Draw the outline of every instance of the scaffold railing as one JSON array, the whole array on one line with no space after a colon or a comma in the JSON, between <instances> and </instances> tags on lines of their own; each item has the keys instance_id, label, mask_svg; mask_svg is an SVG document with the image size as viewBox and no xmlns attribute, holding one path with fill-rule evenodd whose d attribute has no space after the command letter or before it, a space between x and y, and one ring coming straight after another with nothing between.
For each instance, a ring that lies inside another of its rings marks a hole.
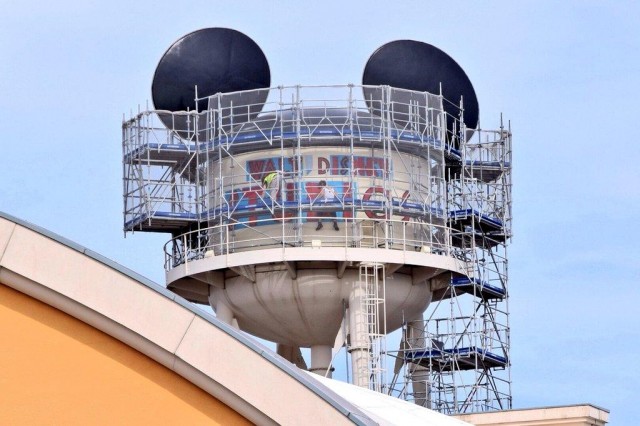
<instances>
[{"instance_id":1,"label":"scaffold railing","mask_svg":"<svg viewBox=\"0 0 640 426\"><path fill-rule=\"evenodd\" d=\"M370 248L418 252L428 249L430 253L445 256L449 255L450 245L438 237L445 234L443 225L436 225L398 220L346 218L336 218L340 230L329 233L315 230L316 222L305 223L300 229L299 224L302 218L290 216L286 217L270 217L249 222L227 223L194 230L177 236L168 241L164 246L165 260L165 269L168 271L184 263L209 257L226 255L267 248L313 247L319 244L323 247Z\"/></svg>"},{"instance_id":2,"label":"scaffold railing","mask_svg":"<svg viewBox=\"0 0 640 426\"><path fill-rule=\"evenodd\" d=\"M467 138L457 149L458 158L447 157L447 199L448 223L452 246L452 256L459 259L466 273L442 278L441 283L435 287L433 300L423 321L405 324L401 345L396 357L396 368L391 392L421 405L448 414L507 409L512 407L510 365L510 334L508 300L508 276L507 245L511 236L511 131L501 126L501 130L485 132L476 130L474 138ZM470 134L462 125L460 129L460 141Z\"/></svg>"}]
</instances>

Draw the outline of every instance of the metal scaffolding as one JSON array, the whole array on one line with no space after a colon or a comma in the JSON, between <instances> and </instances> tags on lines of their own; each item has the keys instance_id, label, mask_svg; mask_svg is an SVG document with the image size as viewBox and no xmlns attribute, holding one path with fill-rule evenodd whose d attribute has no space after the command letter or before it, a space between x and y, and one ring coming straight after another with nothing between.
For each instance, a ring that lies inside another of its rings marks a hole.
<instances>
[{"instance_id":1,"label":"metal scaffolding","mask_svg":"<svg viewBox=\"0 0 640 426\"><path fill-rule=\"evenodd\" d=\"M509 325L507 244L511 236L511 131L502 125L499 131L476 131L474 137L461 144L458 158L448 157L448 220L454 255L466 264L466 273L441 277L441 282L436 284L433 299L424 321L408 322L404 327L401 347L397 357L405 362L404 373L397 367L393 381L395 392L424 406L448 414L510 409L512 405L510 367L510 330ZM398 380L399 374L404 374L404 381Z\"/></svg>"},{"instance_id":2,"label":"metal scaffolding","mask_svg":"<svg viewBox=\"0 0 640 426\"><path fill-rule=\"evenodd\" d=\"M388 92L409 92L386 87L372 115L364 100L355 96L358 86L306 87L295 86L271 89L270 100L265 105L261 114L239 124L234 123L247 115L237 106L230 106L224 95L208 97L210 108L205 112L175 113L160 111L143 111L123 124L124 232L142 231L183 233L191 224L241 222L247 204L263 203L271 216L285 209L288 216L304 217L307 211L323 209L313 203L317 190L313 183L328 175L339 192L343 218L352 217L358 212L366 211L371 219L389 218L400 215L418 217L422 223L445 226L446 190L444 162L446 132L441 96L424 93L414 94L420 99L411 104L411 111L395 111ZM340 154L324 159L323 170L313 174L306 149L327 142ZM278 155L248 162L238 155L268 143ZM279 172L278 198L262 191L261 177L268 171ZM327 97L326 91L340 94Z\"/></svg>"},{"instance_id":3,"label":"metal scaffolding","mask_svg":"<svg viewBox=\"0 0 640 426\"><path fill-rule=\"evenodd\" d=\"M494 131L464 128L462 103L455 117L444 112L442 95L408 91L385 86L367 87L370 99L362 98L362 86L271 87L265 105L247 105L241 92L196 99L208 102L208 110L193 112L143 111L123 123L123 191L125 231L170 232L173 238L164 246L167 272L195 259L272 247L326 247L371 248L423 253L455 259L457 270L431 279L432 303L423 322L406 323L401 348L395 353L396 376L390 384L383 384L384 364L378 355L387 354L378 318L367 318L370 341L369 375L374 388L396 394L441 412L454 413L511 408L509 343L507 246L511 233L511 133L507 127ZM404 266L361 265L361 280L377 284ZM339 225L339 232L320 234L307 224L334 219ZM371 304L364 311L380 315L379 289L367 290ZM319 200L322 179L336 194L334 201ZM274 184L267 189L262 181L265 175L275 172ZM348 266L345 260L338 268L339 274ZM237 272L250 277L250 271Z\"/></svg>"}]
</instances>

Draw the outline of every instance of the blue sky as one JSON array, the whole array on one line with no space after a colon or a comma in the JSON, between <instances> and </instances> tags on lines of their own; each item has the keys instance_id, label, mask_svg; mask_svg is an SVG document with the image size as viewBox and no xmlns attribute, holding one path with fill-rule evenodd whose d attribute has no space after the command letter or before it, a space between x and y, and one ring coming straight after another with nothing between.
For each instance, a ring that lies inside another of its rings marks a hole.
<instances>
[{"instance_id":1,"label":"blue sky","mask_svg":"<svg viewBox=\"0 0 640 426\"><path fill-rule=\"evenodd\" d=\"M640 63L640 3L583 1L389 2L263 2L65 1L45 3L27 0L3 3L0 30L0 44L4 59L0 64L0 210L49 229L90 248L163 284L162 251L167 235L138 233L122 237L121 119L150 100L151 80L158 60L173 41L192 30L214 26L234 28L252 37L269 59L273 85L359 83L368 56L380 45L395 39L413 39L428 42L449 53L465 70L477 92L482 127L498 127L500 114L511 121L514 135L514 239L509 249L514 407L526 407L589 402L610 409L613 425L634 425L636 392L640 378L636 360L640 347L640 319L636 311L640 293L640 200L637 133Z\"/></svg>"}]
</instances>

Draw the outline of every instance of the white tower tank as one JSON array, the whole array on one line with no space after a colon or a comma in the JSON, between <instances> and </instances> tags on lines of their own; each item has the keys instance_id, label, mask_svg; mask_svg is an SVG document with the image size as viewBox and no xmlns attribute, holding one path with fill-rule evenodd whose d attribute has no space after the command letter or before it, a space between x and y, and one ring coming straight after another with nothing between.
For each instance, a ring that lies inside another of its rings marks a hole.
<instances>
[{"instance_id":1,"label":"white tower tank","mask_svg":"<svg viewBox=\"0 0 640 426\"><path fill-rule=\"evenodd\" d=\"M455 255L448 219L447 174L460 137L467 134L461 108L453 115L446 105L442 88L447 84L435 76L435 87L391 88L379 74L379 56L373 55L365 72L365 86L270 87L270 74L263 53L249 38L233 30L214 28L191 33L176 42L165 54L156 71L153 88L155 111L145 112L125 124L125 229L174 233L165 247L167 287L193 302L210 304L220 319L258 337L278 343L279 352L295 362L299 347L311 347L311 370L325 375L330 371L331 349L346 335L356 384L371 387L375 339L402 326L403 322L421 319L434 291L443 288L453 274L467 274L469 263ZM454 68L449 72L459 78L463 71ZM367 79L382 79L382 83L369 84ZM231 63L219 64L224 56Z\"/></svg>"}]
</instances>

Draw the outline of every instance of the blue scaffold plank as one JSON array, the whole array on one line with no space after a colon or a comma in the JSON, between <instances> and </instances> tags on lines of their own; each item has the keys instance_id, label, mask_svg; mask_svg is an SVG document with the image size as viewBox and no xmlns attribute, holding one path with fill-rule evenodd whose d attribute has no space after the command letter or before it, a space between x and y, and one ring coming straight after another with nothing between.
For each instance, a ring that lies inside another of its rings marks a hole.
<instances>
[{"instance_id":1,"label":"blue scaffold plank","mask_svg":"<svg viewBox=\"0 0 640 426\"><path fill-rule=\"evenodd\" d=\"M405 213L409 215L414 215L418 214L423 215L430 215L434 217L443 218L443 210L431 206L421 202L408 200L404 200L397 198L392 199L392 204L396 210L396 211Z\"/></svg>"},{"instance_id":2,"label":"blue scaffold plank","mask_svg":"<svg viewBox=\"0 0 640 426\"><path fill-rule=\"evenodd\" d=\"M502 299L506 296L506 292L503 288L495 286L475 278L470 278L465 276L463 277L456 277L451 279L451 286L460 291L486 299Z\"/></svg>"},{"instance_id":3,"label":"blue scaffold plank","mask_svg":"<svg viewBox=\"0 0 640 426\"><path fill-rule=\"evenodd\" d=\"M505 168L505 169L509 168L509 163L507 162L490 161L472 160L466 160L465 165L469 167L486 168Z\"/></svg>"},{"instance_id":4,"label":"blue scaffold plank","mask_svg":"<svg viewBox=\"0 0 640 426\"><path fill-rule=\"evenodd\" d=\"M407 351L405 355L405 362L408 362L425 365L431 365L442 371L451 371L455 369L462 370L469 370L479 368L485 369L492 368L502 368L508 366L508 359L504 356L474 346L449 349L440 349L434 348L426 350L421 350Z\"/></svg>"},{"instance_id":5,"label":"blue scaffold plank","mask_svg":"<svg viewBox=\"0 0 640 426\"><path fill-rule=\"evenodd\" d=\"M124 223L124 229L127 230L132 230L146 220L147 220L148 216L147 214L142 214L138 216L137 216L132 219L129 220Z\"/></svg>"},{"instance_id":6,"label":"blue scaffold plank","mask_svg":"<svg viewBox=\"0 0 640 426\"><path fill-rule=\"evenodd\" d=\"M156 143L150 143L146 146L152 150L175 151L188 152L195 151L195 145L188 145L177 143L164 143L160 144Z\"/></svg>"},{"instance_id":7,"label":"blue scaffold plank","mask_svg":"<svg viewBox=\"0 0 640 426\"><path fill-rule=\"evenodd\" d=\"M186 220L198 220L199 218L198 214L189 212L168 212L156 211L151 214L151 217L156 218L166 218Z\"/></svg>"},{"instance_id":8,"label":"blue scaffold plank","mask_svg":"<svg viewBox=\"0 0 640 426\"><path fill-rule=\"evenodd\" d=\"M245 215L258 214L266 210L283 208L289 210L301 208L305 211L334 211L338 213L342 210L350 211L353 208L360 210L383 210L387 205L387 200L376 200L347 197L343 198L339 197L332 201L325 201L321 200L313 201L306 195L301 201L293 200L280 201L272 203L269 195L264 196L251 199L242 197L236 202L230 202L228 207L220 208L214 210L209 213L218 214ZM418 202L402 201L397 199L392 202L394 207L395 214L401 215L430 214L442 218L443 216L443 211Z\"/></svg>"},{"instance_id":9,"label":"blue scaffold plank","mask_svg":"<svg viewBox=\"0 0 640 426\"><path fill-rule=\"evenodd\" d=\"M173 143L159 143L151 142L139 146L124 155L124 161L129 162L134 159L164 160L175 160L186 157L191 153L195 152L197 148L195 144Z\"/></svg>"},{"instance_id":10,"label":"blue scaffold plank","mask_svg":"<svg viewBox=\"0 0 640 426\"><path fill-rule=\"evenodd\" d=\"M368 140L373 139L378 139L387 135L375 130L360 130L355 127L353 131L348 128L337 125L334 127L320 127L312 130L304 126L298 131L286 129L282 130L278 128L235 133L218 137L208 144L209 148L214 147L221 143L226 145L231 144L235 145L240 144L264 141L268 142L274 139L295 139L299 137L307 138L312 137L331 137L342 138L351 136ZM414 143L422 145L429 145L434 148L439 149L445 149L452 152L454 156L460 157L456 150L445 145L440 139L411 132L405 131L392 130L390 134L391 138L410 143Z\"/></svg>"},{"instance_id":11,"label":"blue scaffold plank","mask_svg":"<svg viewBox=\"0 0 640 426\"><path fill-rule=\"evenodd\" d=\"M156 212L142 213L125 222L124 225L124 229L128 231L138 228L142 230L178 230L184 228L184 222L191 222L200 220L199 214L188 212L170 212L154 211Z\"/></svg>"},{"instance_id":12,"label":"blue scaffold plank","mask_svg":"<svg viewBox=\"0 0 640 426\"><path fill-rule=\"evenodd\" d=\"M485 225L496 230L503 228L503 224L500 220L493 218L481 213L474 209L469 208L459 210L449 211L449 218L454 221L463 221L471 219L474 220L481 225Z\"/></svg>"}]
</instances>

